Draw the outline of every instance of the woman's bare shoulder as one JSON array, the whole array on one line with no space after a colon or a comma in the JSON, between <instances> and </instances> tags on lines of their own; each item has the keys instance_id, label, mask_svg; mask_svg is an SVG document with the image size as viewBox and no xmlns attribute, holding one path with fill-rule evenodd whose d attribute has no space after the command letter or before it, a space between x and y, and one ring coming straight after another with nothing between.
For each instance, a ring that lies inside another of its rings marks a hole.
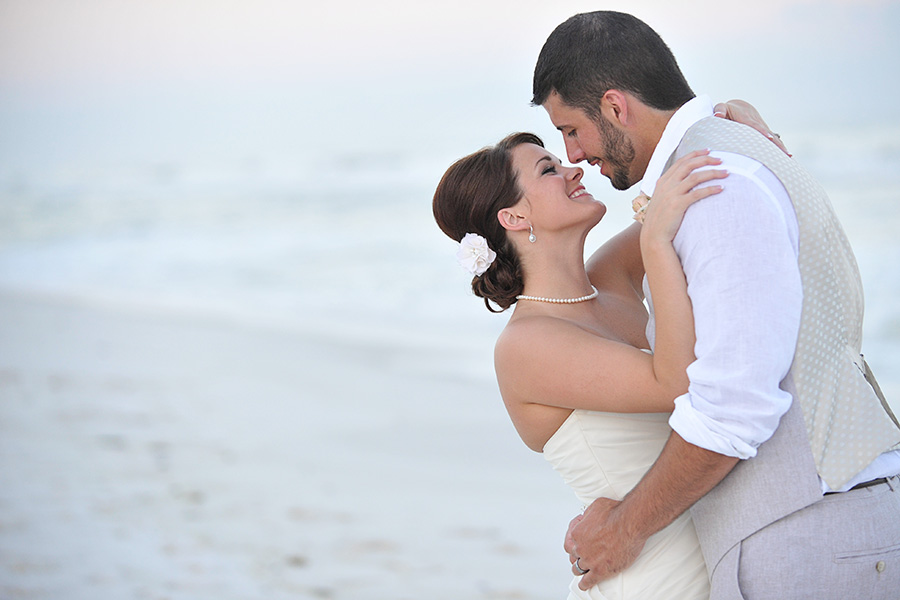
<instances>
[{"instance_id":1,"label":"woman's bare shoulder","mask_svg":"<svg viewBox=\"0 0 900 600\"><path fill-rule=\"evenodd\" d=\"M577 325L568 320L548 315L537 314L512 318L500 334L495 345L495 355L513 359L520 359L527 355L533 354L558 338L564 338L570 336L579 329Z\"/></svg>"},{"instance_id":2,"label":"woman's bare shoulder","mask_svg":"<svg viewBox=\"0 0 900 600\"><path fill-rule=\"evenodd\" d=\"M570 364L577 356L587 352L594 357L601 357L612 342L585 324L563 318L541 314L536 314L514 319L509 322L496 341L494 354L495 368L501 388L506 384L520 384L537 379L546 379L548 369L561 362Z\"/></svg>"}]
</instances>

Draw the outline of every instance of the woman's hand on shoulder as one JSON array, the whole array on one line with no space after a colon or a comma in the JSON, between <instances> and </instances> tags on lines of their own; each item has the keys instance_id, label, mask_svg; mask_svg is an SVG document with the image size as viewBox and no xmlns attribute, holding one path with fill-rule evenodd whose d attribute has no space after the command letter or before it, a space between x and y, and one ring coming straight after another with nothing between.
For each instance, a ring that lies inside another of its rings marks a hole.
<instances>
[{"instance_id":1,"label":"woman's hand on shoulder","mask_svg":"<svg viewBox=\"0 0 900 600\"><path fill-rule=\"evenodd\" d=\"M745 101L737 99L733 99L725 103L717 103L714 110L716 116L737 122L752 127L761 133L771 141L788 156L792 156L788 151L781 139L780 135L772 131L754 106Z\"/></svg>"},{"instance_id":2,"label":"woman's hand on shoulder","mask_svg":"<svg viewBox=\"0 0 900 600\"><path fill-rule=\"evenodd\" d=\"M708 150L699 150L691 153L677 160L662 176L657 182L653 195L645 209L641 237L642 246L649 242L659 242L670 243L675 237L687 208L695 202L721 192L723 188L721 185L702 185L717 179L723 179L729 174L724 169L702 169L706 167L721 164L721 160L710 156Z\"/></svg>"}]
</instances>

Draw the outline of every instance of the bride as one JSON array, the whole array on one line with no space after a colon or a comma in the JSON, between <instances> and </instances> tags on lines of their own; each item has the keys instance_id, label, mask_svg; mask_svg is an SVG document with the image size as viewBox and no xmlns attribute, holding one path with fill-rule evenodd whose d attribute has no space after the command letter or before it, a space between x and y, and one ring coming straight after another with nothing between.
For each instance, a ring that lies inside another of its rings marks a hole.
<instances>
[{"instance_id":1,"label":"bride","mask_svg":"<svg viewBox=\"0 0 900 600\"><path fill-rule=\"evenodd\" d=\"M543 454L586 506L600 496L621 500L653 464L670 433L667 419L675 398L687 390L686 368L693 360L693 319L684 276L671 242L689 205L722 190L715 182L728 174L713 167L720 161L698 151L677 162L660 180L641 224L635 223L605 243L585 265L583 259L586 236L607 211L581 184L583 169L563 166L534 134L518 133L454 163L443 176L433 199L434 217L443 232L460 243L458 258L473 274L472 289L494 313L516 306L495 346L495 369L503 401L519 435L528 447ZM578 576L570 587L570 599L708 599L707 572L688 512L647 541L638 560L628 569L584 592L578 588ZM650 353L645 331L648 319L641 282L646 271L655 309L655 353ZM572 572L584 574L575 559Z\"/></svg>"}]
</instances>

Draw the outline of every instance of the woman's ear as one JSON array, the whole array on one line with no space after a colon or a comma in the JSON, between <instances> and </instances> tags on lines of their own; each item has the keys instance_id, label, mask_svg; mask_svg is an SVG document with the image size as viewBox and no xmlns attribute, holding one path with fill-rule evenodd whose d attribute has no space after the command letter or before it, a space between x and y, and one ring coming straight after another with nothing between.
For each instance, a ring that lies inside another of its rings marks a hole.
<instances>
[{"instance_id":1,"label":"woman's ear","mask_svg":"<svg viewBox=\"0 0 900 600\"><path fill-rule=\"evenodd\" d=\"M505 208L498 211L497 217L502 227L509 231L521 231L529 228L529 225L523 214L514 207Z\"/></svg>"}]
</instances>

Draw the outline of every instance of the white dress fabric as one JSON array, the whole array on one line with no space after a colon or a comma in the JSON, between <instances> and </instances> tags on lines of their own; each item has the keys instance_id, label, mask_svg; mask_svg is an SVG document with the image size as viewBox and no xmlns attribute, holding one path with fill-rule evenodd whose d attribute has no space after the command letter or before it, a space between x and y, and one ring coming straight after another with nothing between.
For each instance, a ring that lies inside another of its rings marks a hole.
<instances>
[{"instance_id":1,"label":"white dress fabric","mask_svg":"<svg viewBox=\"0 0 900 600\"><path fill-rule=\"evenodd\" d=\"M658 457L671 432L668 422L669 413L633 414L574 410L545 445L542 454L573 490L580 502L587 506L600 496L621 500L641 479ZM667 527L649 538L636 562L623 572L585 591L578 589L579 576L575 578L570 587L569 600L705 600L710 597L707 571L690 514L686 512Z\"/></svg>"}]
</instances>

